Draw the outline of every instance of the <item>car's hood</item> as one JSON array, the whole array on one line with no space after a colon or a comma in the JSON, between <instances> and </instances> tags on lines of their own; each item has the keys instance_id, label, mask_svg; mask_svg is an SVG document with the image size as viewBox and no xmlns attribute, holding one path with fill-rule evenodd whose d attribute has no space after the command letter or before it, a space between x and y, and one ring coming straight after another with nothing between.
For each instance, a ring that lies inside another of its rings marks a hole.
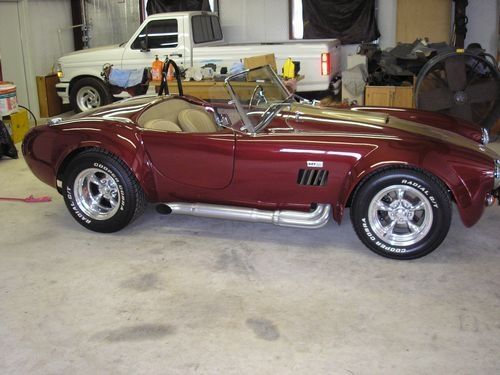
<instances>
[{"instance_id":1,"label":"car's hood","mask_svg":"<svg viewBox=\"0 0 500 375\"><path fill-rule=\"evenodd\" d=\"M73 63L87 63L85 62L94 63L97 61L106 60L111 61L117 59L121 59L122 55L123 55L124 47L120 47L119 45L109 45L105 46L93 48L72 52L63 56L59 59L59 63L65 65Z\"/></svg>"},{"instance_id":2,"label":"car's hood","mask_svg":"<svg viewBox=\"0 0 500 375\"><path fill-rule=\"evenodd\" d=\"M294 128L296 132L304 133L328 133L340 136L347 136L378 139L385 138L389 140L410 140L417 143L419 139L426 139L441 143L451 144L490 154L490 156L498 158L493 151L474 141L452 131L399 118L382 113L325 108L299 104L294 104L288 114L282 113L288 125Z\"/></svg>"}]
</instances>

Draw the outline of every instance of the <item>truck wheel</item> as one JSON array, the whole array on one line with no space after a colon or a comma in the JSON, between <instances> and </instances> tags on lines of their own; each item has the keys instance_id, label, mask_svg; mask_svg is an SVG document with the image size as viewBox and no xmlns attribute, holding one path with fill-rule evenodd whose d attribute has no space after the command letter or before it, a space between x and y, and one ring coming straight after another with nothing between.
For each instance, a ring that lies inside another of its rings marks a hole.
<instances>
[{"instance_id":1,"label":"truck wheel","mask_svg":"<svg viewBox=\"0 0 500 375\"><path fill-rule=\"evenodd\" d=\"M111 103L113 98L110 92L102 80L91 77L86 77L77 81L73 86L70 93L70 101L72 109L77 113L87 111Z\"/></svg>"},{"instance_id":2,"label":"truck wheel","mask_svg":"<svg viewBox=\"0 0 500 375\"><path fill-rule=\"evenodd\" d=\"M78 223L93 231L105 233L115 232L123 228L142 213L147 203L145 195L139 183L133 174L123 161L106 151L98 149L90 149L77 155L68 165L63 180L63 195L67 208Z\"/></svg>"},{"instance_id":3,"label":"truck wheel","mask_svg":"<svg viewBox=\"0 0 500 375\"><path fill-rule=\"evenodd\" d=\"M433 176L414 170L399 169L389 170L375 174L359 187L354 196L351 208L351 219L355 230L359 238L369 249L382 256L402 260L419 258L433 251L445 238L450 226L451 218L451 205L449 196L442 183Z\"/></svg>"}]
</instances>

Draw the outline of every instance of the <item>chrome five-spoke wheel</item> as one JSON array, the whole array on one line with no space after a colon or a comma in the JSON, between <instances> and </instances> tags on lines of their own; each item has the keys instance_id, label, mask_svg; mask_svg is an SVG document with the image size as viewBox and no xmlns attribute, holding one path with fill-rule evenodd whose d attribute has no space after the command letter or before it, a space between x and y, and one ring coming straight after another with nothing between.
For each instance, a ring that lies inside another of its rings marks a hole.
<instances>
[{"instance_id":1,"label":"chrome five-spoke wheel","mask_svg":"<svg viewBox=\"0 0 500 375\"><path fill-rule=\"evenodd\" d=\"M113 99L110 89L103 81L95 77L84 77L73 82L70 87L70 102L73 109L76 113L91 110L102 106L111 103Z\"/></svg>"},{"instance_id":2,"label":"chrome five-spoke wheel","mask_svg":"<svg viewBox=\"0 0 500 375\"><path fill-rule=\"evenodd\" d=\"M415 188L403 185L394 185L386 188L377 193L370 203L368 211L368 217L369 223L376 235L388 243L395 246L410 246L415 244L424 238L429 232L431 228L433 220L432 208L428 198L420 191Z\"/></svg>"},{"instance_id":3,"label":"chrome five-spoke wheel","mask_svg":"<svg viewBox=\"0 0 500 375\"><path fill-rule=\"evenodd\" d=\"M108 219L114 215L120 206L120 196L117 183L111 175L104 171L94 168L82 170L77 176L74 183L74 189L75 201L84 214L93 219L98 220L104 220Z\"/></svg>"},{"instance_id":4,"label":"chrome five-spoke wheel","mask_svg":"<svg viewBox=\"0 0 500 375\"><path fill-rule=\"evenodd\" d=\"M79 108L83 111L92 109L97 108L101 106L101 96L99 92L95 88L91 86L84 86L78 90L76 97L77 104Z\"/></svg>"},{"instance_id":5,"label":"chrome five-spoke wheel","mask_svg":"<svg viewBox=\"0 0 500 375\"><path fill-rule=\"evenodd\" d=\"M380 255L396 259L415 259L430 253L444 240L450 226L451 218L451 200L444 184L433 176L423 171L401 168L403 169L391 169L379 172L367 177L362 183L352 199L351 210L351 218L355 230L358 236L368 248Z\"/></svg>"},{"instance_id":6,"label":"chrome five-spoke wheel","mask_svg":"<svg viewBox=\"0 0 500 375\"><path fill-rule=\"evenodd\" d=\"M96 232L107 233L115 232L122 229L142 213L147 203L145 195L139 183L132 172L122 160L103 149L93 148L79 152L69 163L64 174L62 189L66 204L71 214L81 225Z\"/></svg>"}]
</instances>

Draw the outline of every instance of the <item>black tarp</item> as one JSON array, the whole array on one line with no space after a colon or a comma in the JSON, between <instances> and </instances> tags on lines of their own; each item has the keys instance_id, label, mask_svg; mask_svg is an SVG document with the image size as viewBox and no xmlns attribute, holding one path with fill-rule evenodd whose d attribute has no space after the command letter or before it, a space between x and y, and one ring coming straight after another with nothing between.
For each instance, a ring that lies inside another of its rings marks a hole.
<instances>
[{"instance_id":1,"label":"black tarp","mask_svg":"<svg viewBox=\"0 0 500 375\"><path fill-rule=\"evenodd\" d=\"M167 12L186 11L195 11L197 10L210 11L210 6L208 0L148 0L146 7L146 11L148 15L159 13Z\"/></svg>"},{"instance_id":2,"label":"black tarp","mask_svg":"<svg viewBox=\"0 0 500 375\"><path fill-rule=\"evenodd\" d=\"M302 0L303 5L304 39L316 39L337 38L344 44L356 44L376 40L380 35L375 16L375 0Z\"/></svg>"},{"instance_id":3,"label":"black tarp","mask_svg":"<svg viewBox=\"0 0 500 375\"><path fill-rule=\"evenodd\" d=\"M2 156L7 156L11 158L17 159L18 158L18 154L17 150L14 145L9 133L6 127L0 118L0 158L1 160Z\"/></svg>"}]
</instances>

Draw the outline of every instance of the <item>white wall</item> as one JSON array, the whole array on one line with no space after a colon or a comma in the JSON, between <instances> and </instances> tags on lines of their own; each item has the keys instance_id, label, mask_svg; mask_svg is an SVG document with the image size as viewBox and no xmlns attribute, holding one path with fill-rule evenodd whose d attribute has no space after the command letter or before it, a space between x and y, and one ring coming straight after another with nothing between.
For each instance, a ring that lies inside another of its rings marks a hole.
<instances>
[{"instance_id":1,"label":"white wall","mask_svg":"<svg viewBox=\"0 0 500 375\"><path fill-rule=\"evenodd\" d=\"M35 115L39 116L38 100L36 86L36 75L46 75L52 72L53 67L60 55L74 50L73 36L71 30L63 34L61 46L58 40L57 29L71 26L71 13L70 2L66 0L13 0L17 5L18 12L16 20L19 24L19 28L21 37L22 59L18 64L18 69L23 70L26 83L26 95L21 104L29 107ZM0 33L9 33L9 28L5 25L0 25ZM13 44L12 46L6 46L6 50L19 47Z\"/></svg>"},{"instance_id":2,"label":"white wall","mask_svg":"<svg viewBox=\"0 0 500 375\"><path fill-rule=\"evenodd\" d=\"M275 0L271 1L261 0L219 0L221 23L226 42L258 42L281 41L289 39L289 21L288 0Z\"/></svg>"},{"instance_id":3,"label":"white wall","mask_svg":"<svg viewBox=\"0 0 500 375\"><path fill-rule=\"evenodd\" d=\"M230 42L265 42L289 40L289 0L275 0L271 1L259 0L219 0L221 20L226 40ZM497 35L498 11L498 0L471 0L467 9L467 13L469 20L466 45L472 42L478 42L490 53L496 56L498 39ZM381 36L379 42L383 49L395 46L396 42L396 32L397 0L377 0L377 19ZM358 45L343 45L341 58L342 66L345 67L347 55L355 53Z\"/></svg>"},{"instance_id":4,"label":"white wall","mask_svg":"<svg viewBox=\"0 0 500 375\"><path fill-rule=\"evenodd\" d=\"M289 0L275 0L271 1L261 0L219 0L221 23L226 41L231 43L252 42L263 42L284 41L289 40ZM396 0L379 0L378 9L379 27L383 36L381 40L382 47L393 46L395 42L396 22ZM341 63L342 67L346 66L347 55L356 53L358 45L342 45Z\"/></svg>"},{"instance_id":5,"label":"white wall","mask_svg":"<svg viewBox=\"0 0 500 375\"><path fill-rule=\"evenodd\" d=\"M469 2L467 9L467 15L469 19L469 22L467 26L468 31L465 42L465 46L473 42L478 42L491 54L496 57L497 53L498 33L497 35L498 19L498 4L497 0L474 0Z\"/></svg>"},{"instance_id":6,"label":"white wall","mask_svg":"<svg viewBox=\"0 0 500 375\"><path fill-rule=\"evenodd\" d=\"M86 19L90 26L90 34L89 47L94 47L120 43L126 41L130 38L140 25L139 6L139 0L104 1L100 0L84 0L85 7Z\"/></svg>"},{"instance_id":7,"label":"white wall","mask_svg":"<svg viewBox=\"0 0 500 375\"><path fill-rule=\"evenodd\" d=\"M377 7L377 19L379 30L381 35L379 41L381 48L385 49L389 47L394 47L396 43L397 5L397 0L378 0Z\"/></svg>"},{"instance_id":8,"label":"white wall","mask_svg":"<svg viewBox=\"0 0 500 375\"><path fill-rule=\"evenodd\" d=\"M31 50L31 57L34 63L34 71L35 75L46 75L51 72L59 57L69 52L74 51L73 32L70 28L72 26L71 7L70 2L65 0L28 0L28 13L30 33L30 38L28 42ZM63 29L60 34L62 36L59 38L58 29Z\"/></svg>"}]
</instances>

